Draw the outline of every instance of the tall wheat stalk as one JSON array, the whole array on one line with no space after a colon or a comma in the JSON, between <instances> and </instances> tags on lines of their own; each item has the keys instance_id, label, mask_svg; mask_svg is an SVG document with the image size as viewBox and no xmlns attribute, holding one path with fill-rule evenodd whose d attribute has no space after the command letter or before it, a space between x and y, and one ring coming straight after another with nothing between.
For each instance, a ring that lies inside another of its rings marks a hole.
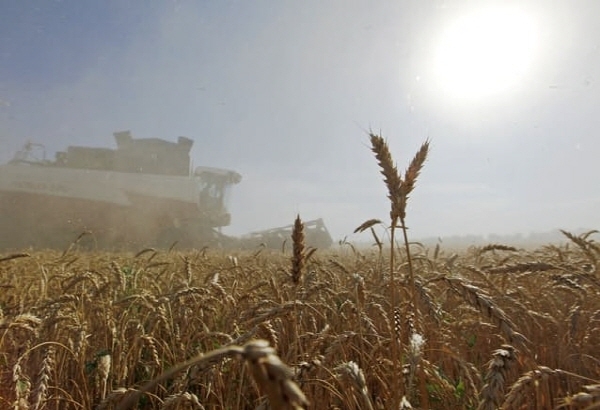
<instances>
[{"instance_id":1,"label":"tall wheat stalk","mask_svg":"<svg viewBox=\"0 0 600 410\"><path fill-rule=\"evenodd\" d=\"M394 317L397 305L397 299L395 286L395 231L399 221L402 230L409 274L411 301L413 312L417 315L416 296L416 288L405 219L406 215L406 207L409 195L414 189L417 179L427 157L429 149L429 141L425 141L411 162L402 179L392 158L387 142L379 135L369 133L372 151L375 155L384 177L384 181L388 189L388 197L391 203L390 218L391 222L390 227L390 266L391 300L390 317ZM398 374L402 374L398 366L398 342L393 339L391 352L393 362ZM398 408L400 401L400 393L403 383L399 377L399 384L395 390L393 408Z\"/></svg>"},{"instance_id":2,"label":"tall wheat stalk","mask_svg":"<svg viewBox=\"0 0 600 410\"><path fill-rule=\"evenodd\" d=\"M298 214L295 220L291 237L293 250L291 278L294 286L294 301L298 300L298 288L301 282L305 260L304 225L299 215ZM296 304L294 304L294 317L293 321L295 342L296 342L296 355L302 355L301 347L298 328L298 310Z\"/></svg>"}]
</instances>

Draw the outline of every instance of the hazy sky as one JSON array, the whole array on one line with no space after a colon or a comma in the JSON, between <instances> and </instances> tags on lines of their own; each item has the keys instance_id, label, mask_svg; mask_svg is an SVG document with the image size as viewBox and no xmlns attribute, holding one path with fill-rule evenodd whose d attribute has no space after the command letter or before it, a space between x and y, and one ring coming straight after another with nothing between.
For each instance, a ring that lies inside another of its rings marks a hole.
<instances>
[{"instance_id":1,"label":"hazy sky","mask_svg":"<svg viewBox=\"0 0 600 410\"><path fill-rule=\"evenodd\" d=\"M436 56L448 27L471 13L494 6L484 1L166 1L4 1L0 7L0 160L7 161L26 139L44 143L51 154L72 144L114 148L113 131L130 130L137 137L159 137L175 141L180 134L194 139L194 164L236 169L244 178L231 195L232 226L225 231L234 235L291 223L298 212L304 220L322 217L335 238L360 239L351 231L368 218L386 219L390 212L384 186L365 131L371 129L386 137L399 168L403 171L421 143L429 137L433 148L408 206L407 222L413 236L526 232L556 229L599 228L600 185L598 176L600 105L600 27L597 23L600 1L517 1L535 41L527 54L528 65L504 90L469 99L450 93L437 75ZM514 30L501 22L499 29L507 36Z\"/></svg>"}]
</instances>

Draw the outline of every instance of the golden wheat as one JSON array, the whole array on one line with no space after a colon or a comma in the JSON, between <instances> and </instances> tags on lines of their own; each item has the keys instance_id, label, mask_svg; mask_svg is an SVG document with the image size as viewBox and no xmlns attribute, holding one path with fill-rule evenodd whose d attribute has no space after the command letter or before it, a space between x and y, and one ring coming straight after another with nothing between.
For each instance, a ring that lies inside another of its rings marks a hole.
<instances>
[{"instance_id":1,"label":"golden wheat","mask_svg":"<svg viewBox=\"0 0 600 410\"><path fill-rule=\"evenodd\" d=\"M404 250L391 241L385 245L375 231L378 219L367 220L358 230L370 230L376 242L373 249L363 249L344 241L328 251L305 248L300 216L296 217L292 256L276 250L224 251L209 248L187 251L145 249L136 253L82 252L73 245L63 252L35 251L0 256L0 408L25 409L59 408L63 409L168 408L290 409L309 408L548 409L597 408L599 399L600 283L596 268L600 251L591 231L580 235L563 232L570 243L527 250L496 244L451 253L439 244L432 252L404 237ZM390 238L397 227L405 231L406 202L426 159L429 144L423 144L401 177L384 140L371 133L373 148L383 173L391 205Z\"/></svg>"}]
</instances>

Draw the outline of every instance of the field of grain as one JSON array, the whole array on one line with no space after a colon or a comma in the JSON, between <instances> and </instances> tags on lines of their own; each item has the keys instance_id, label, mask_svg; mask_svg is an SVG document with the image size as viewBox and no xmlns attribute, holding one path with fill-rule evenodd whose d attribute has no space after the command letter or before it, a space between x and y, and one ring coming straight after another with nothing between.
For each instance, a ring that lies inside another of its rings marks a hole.
<instances>
[{"instance_id":1,"label":"field of grain","mask_svg":"<svg viewBox=\"0 0 600 410\"><path fill-rule=\"evenodd\" d=\"M410 242L405 229L406 203L428 152L425 142L402 177L392 163L385 141L373 135L371 141L389 191L391 223L369 220L356 229L366 231L379 224L389 225L387 238L374 237L375 246L362 250L343 242L328 250L304 249L302 223L298 217L288 245L278 250L225 251L209 249L186 251L145 249L136 254L91 252L73 249L3 255L0 263L0 408L27 409L377 409L569 409L600 408L600 278L597 270L600 248L592 231L578 236L565 231L565 244L522 250L501 244L473 247L458 254L440 248L430 249Z\"/></svg>"}]
</instances>

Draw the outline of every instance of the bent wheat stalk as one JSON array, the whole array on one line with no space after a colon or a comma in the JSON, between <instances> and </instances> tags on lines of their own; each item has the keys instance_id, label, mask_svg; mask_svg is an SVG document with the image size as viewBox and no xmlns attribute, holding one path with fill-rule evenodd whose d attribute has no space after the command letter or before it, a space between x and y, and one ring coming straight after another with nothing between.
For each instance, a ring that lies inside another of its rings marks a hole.
<instances>
[{"instance_id":1,"label":"bent wheat stalk","mask_svg":"<svg viewBox=\"0 0 600 410\"><path fill-rule=\"evenodd\" d=\"M133 407L137 402L142 394L149 391L160 383L172 377L179 372L191 366L219 362L227 358L235 358L244 360L249 367L253 377L261 390L266 393L273 409L280 410L293 410L302 409L309 403L306 397L297 385L292 379L293 371L275 354L275 350L264 340L253 340L242 346L233 345L214 350L205 354L201 354L170 369L146 384L137 391L126 396L124 400L115 408L119 410L124 410Z\"/></svg>"}]
</instances>

